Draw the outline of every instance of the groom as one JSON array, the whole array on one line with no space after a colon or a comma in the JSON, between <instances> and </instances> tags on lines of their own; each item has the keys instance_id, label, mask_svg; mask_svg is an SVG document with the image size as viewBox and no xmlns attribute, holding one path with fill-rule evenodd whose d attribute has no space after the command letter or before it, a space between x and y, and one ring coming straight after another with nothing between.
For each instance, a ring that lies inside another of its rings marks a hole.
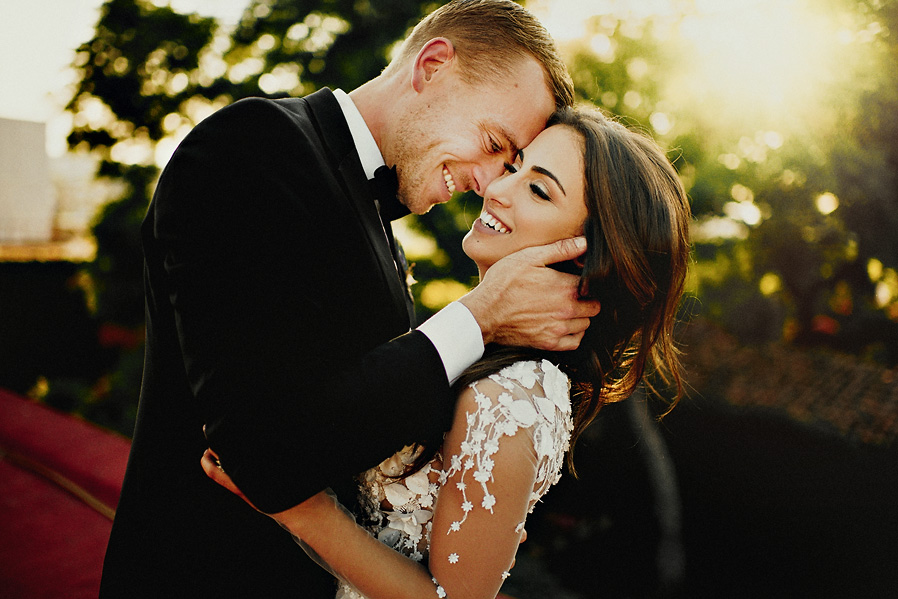
<instances>
[{"instance_id":1,"label":"groom","mask_svg":"<svg viewBox=\"0 0 898 599\"><path fill-rule=\"evenodd\" d=\"M262 511L281 511L370 467L412 441L438 443L450 424L455 400L449 383L493 342L557 349L575 348L598 305L576 300L576 278L544 267L582 253L573 242L525 251L498 263L476 289L409 333L413 312L388 220L409 211L422 214L457 191L482 191L541 129L554 108L572 103L571 82L546 32L531 15L509 0L467 0L447 4L420 23L383 74L349 94L324 89L305 98L240 101L206 119L184 140L164 171L143 226L147 312L147 349L139 412L128 468L104 566L101 597L334 597L332 579L308 559L278 525L205 477L198 460L210 445L236 483ZM369 181L383 164L397 165L399 205L390 191L376 198Z\"/></svg>"}]
</instances>

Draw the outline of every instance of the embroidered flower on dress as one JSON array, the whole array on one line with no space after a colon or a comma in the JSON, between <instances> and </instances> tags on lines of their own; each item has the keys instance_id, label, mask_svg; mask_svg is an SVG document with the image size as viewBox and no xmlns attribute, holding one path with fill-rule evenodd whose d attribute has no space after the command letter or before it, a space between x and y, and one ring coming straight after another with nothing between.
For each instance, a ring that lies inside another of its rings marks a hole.
<instances>
[{"instance_id":1,"label":"embroidered flower on dress","mask_svg":"<svg viewBox=\"0 0 898 599\"><path fill-rule=\"evenodd\" d=\"M449 533L460 533L469 513L482 508L492 513L498 499L489 491L494 478L495 456L502 447L501 439L524 431L531 437L536 461L536 479L530 495L529 512L559 477L572 428L568 378L556 367L545 360L520 362L471 385L476 409L466 415L467 430L459 454L450 456L444 463L440 456L420 471L404 479L388 478L402 474L418 455L410 446L378 466L359 477L361 493L360 501L368 512L370 530L379 540L416 561L427 559L433 525L433 508L439 489L451 479L461 494L462 517L449 525ZM469 483L473 479L484 493L479 506L468 499ZM340 591L346 599L365 599L343 580ZM454 551L446 557L452 565L460 562L460 555ZM446 598L444 588L433 578L437 596ZM518 534L525 528L522 521L515 529ZM502 572L502 579L508 578L508 572Z\"/></svg>"},{"instance_id":2,"label":"embroidered flower on dress","mask_svg":"<svg viewBox=\"0 0 898 599\"><path fill-rule=\"evenodd\" d=\"M500 375L516 381L525 388L530 389L536 384L537 380L536 363L533 361L522 361L507 367L500 371Z\"/></svg>"},{"instance_id":3,"label":"embroidered flower on dress","mask_svg":"<svg viewBox=\"0 0 898 599\"><path fill-rule=\"evenodd\" d=\"M570 382L567 376L556 367L549 362L544 360L542 364L542 368L545 374L543 381L543 385L546 396L552 399L556 406L565 414L569 414L571 410L569 390L570 392Z\"/></svg>"},{"instance_id":4,"label":"embroidered flower on dress","mask_svg":"<svg viewBox=\"0 0 898 599\"><path fill-rule=\"evenodd\" d=\"M520 426L526 428L530 427L536 420L537 414L533 406L533 404L525 400L515 400L510 407L511 415L515 418Z\"/></svg>"},{"instance_id":5,"label":"embroidered flower on dress","mask_svg":"<svg viewBox=\"0 0 898 599\"><path fill-rule=\"evenodd\" d=\"M414 537L419 541L422 534L422 525L432 518L432 512L428 510L414 510L413 512L407 513L392 511L386 513L388 521L387 527L398 530L409 537Z\"/></svg>"},{"instance_id":6,"label":"embroidered flower on dress","mask_svg":"<svg viewBox=\"0 0 898 599\"><path fill-rule=\"evenodd\" d=\"M501 375L501 374L494 374L489 376L488 378L496 382L501 386L509 390L514 390L514 383Z\"/></svg>"},{"instance_id":7,"label":"embroidered flower on dress","mask_svg":"<svg viewBox=\"0 0 898 599\"><path fill-rule=\"evenodd\" d=\"M508 393L502 393L497 397L499 404L508 407L513 403L513 396Z\"/></svg>"},{"instance_id":8,"label":"embroidered flower on dress","mask_svg":"<svg viewBox=\"0 0 898 599\"><path fill-rule=\"evenodd\" d=\"M473 478L474 476L475 481L482 483L487 483L490 479L490 473L482 469L475 472Z\"/></svg>"}]
</instances>

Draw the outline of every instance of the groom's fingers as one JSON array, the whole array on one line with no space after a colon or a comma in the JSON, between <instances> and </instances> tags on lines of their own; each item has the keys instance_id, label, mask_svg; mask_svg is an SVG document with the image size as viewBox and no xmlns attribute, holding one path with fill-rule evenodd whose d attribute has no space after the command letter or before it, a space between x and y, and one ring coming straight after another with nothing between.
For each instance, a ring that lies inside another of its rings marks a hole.
<instances>
[{"instance_id":1,"label":"groom's fingers","mask_svg":"<svg viewBox=\"0 0 898 599\"><path fill-rule=\"evenodd\" d=\"M573 261L585 251L586 243L583 236L561 240L547 245L525 248L501 258L485 273L481 284L459 300L470 310L481 329L484 342L515 346L524 346L553 351L565 351L577 348L590 323L589 319L597 315L601 310L600 302L581 296L580 277L546 266L563 262Z\"/></svg>"},{"instance_id":2,"label":"groom's fingers","mask_svg":"<svg viewBox=\"0 0 898 599\"><path fill-rule=\"evenodd\" d=\"M583 236L564 239L546 245L529 247L523 249L518 252L519 256L523 258L529 263L534 266L544 266L574 259L582 255L585 251L587 246L586 240Z\"/></svg>"},{"instance_id":3,"label":"groom's fingers","mask_svg":"<svg viewBox=\"0 0 898 599\"><path fill-rule=\"evenodd\" d=\"M571 261L579 257L585 252L587 244L584 236L559 240L550 244L525 248L510 256L515 256L531 266L542 267L563 262ZM552 286L560 290L567 289L575 301L568 304L570 311L561 318L572 320L568 323L571 327L570 333L583 333L590 323L581 321L596 316L599 312L601 307L598 301L580 297L580 278L576 275L559 272L551 272Z\"/></svg>"},{"instance_id":4,"label":"groom's fingers","mask_svg":"<svg viewBox=\"0 0 898 599\"><path fill-rule=\"evenodd\" d=\"M581 331L560 337L553 351L572 351L578 348L585 334L586 326Z\"/></svg>"}]
</instances>

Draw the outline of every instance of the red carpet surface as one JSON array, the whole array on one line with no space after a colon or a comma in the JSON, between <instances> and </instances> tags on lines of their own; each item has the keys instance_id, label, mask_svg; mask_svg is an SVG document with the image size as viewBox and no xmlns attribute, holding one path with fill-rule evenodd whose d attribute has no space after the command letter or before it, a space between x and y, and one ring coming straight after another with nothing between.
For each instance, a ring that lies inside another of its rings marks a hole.
<instances>
[{"instance_id":1,"label":"red carpet surface","mask_svg":"<svg viewBox=\"0 0 898 599\"><path fill-rule=\"evenodd\" d=\"M129 441L69 415L64 414L0 389L0 596L11 599L96 599L98 592L103 560L128 456ZM513 599L501 594L497 599Z\"/></svg>"},{"instance_id":2,"label":"red carpet surface","mask_svg":"<svg viewBox=\"0 0 898 599\"><path fill-rule=\"evenodd\" d=\"M18 599L56 598L79 599L97 597L104 554L127 460L129 441L71 416L63 414L0 389L0 589L3 596Z\"/></svg>"}]
</instances>

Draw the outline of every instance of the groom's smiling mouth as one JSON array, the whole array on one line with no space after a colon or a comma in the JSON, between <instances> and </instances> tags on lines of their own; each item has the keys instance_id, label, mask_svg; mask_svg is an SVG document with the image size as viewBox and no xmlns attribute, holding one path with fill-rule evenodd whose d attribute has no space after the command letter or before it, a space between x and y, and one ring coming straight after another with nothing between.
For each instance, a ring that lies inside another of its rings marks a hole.
<instances>
[{"instance_id":1,"label":"groom's smiling mouth","mask_svg":"<svg viewBox=\"0 0 898 599\"><path fill-rule=\"evenodd\" d=\"M492 215L485 211L480 215L480 221L489 228L501 233L509 233L512 231L507 226Z\"/></svg>"},{"instance_id":2,"label":"groom's smiling mouth","mask_svg":"<svg viewBox=\"0 0 898 599\"><path fill-rule=\"evenodd\" d=\"M456 192L456 186L454 180L447 167L444 164L442 168L442 173L444 178L446 187L450 195L450 196Z\"/></svg>"}]
</instances>

